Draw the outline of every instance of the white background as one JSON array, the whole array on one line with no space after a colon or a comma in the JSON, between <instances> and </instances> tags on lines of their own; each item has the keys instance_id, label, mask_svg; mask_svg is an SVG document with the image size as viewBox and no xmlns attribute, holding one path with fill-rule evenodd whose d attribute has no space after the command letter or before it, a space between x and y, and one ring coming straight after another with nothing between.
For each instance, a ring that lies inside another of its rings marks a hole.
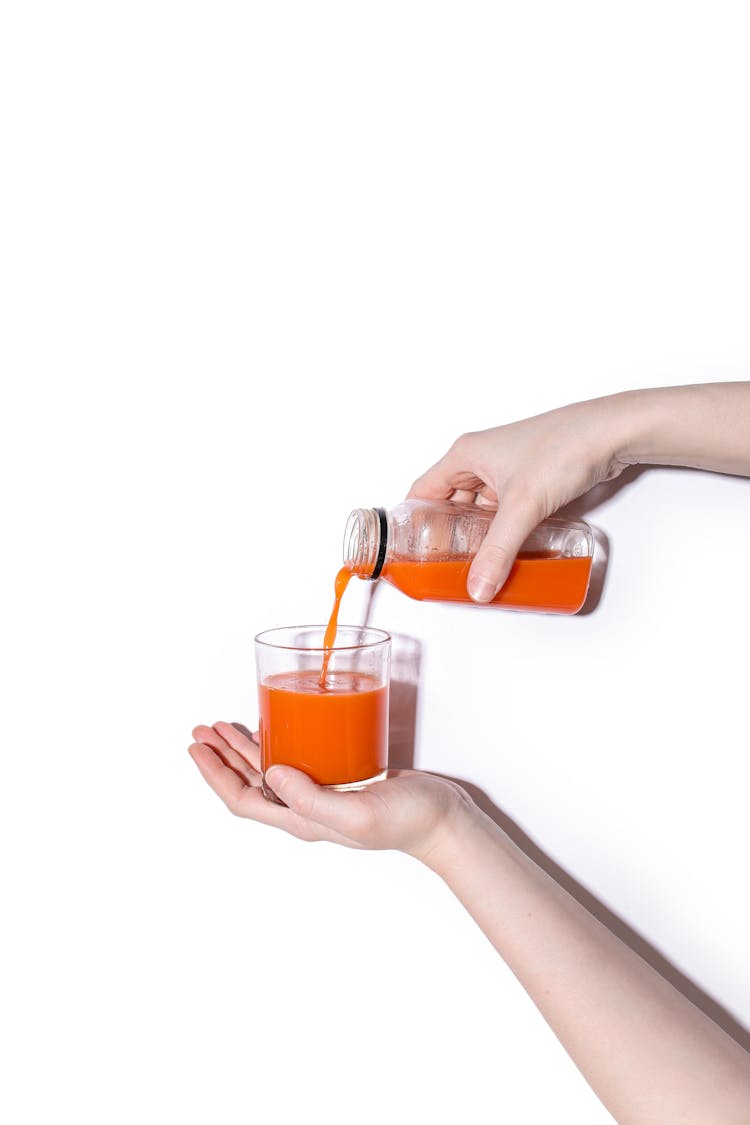
<instances>
[{"instance_id":1,"label":"white background","mask_svg":"<svg viewBox=\"0 0 750 1125\"><path fill-rule=\"evenodd\" d=\"M228 815L185 754L194 723L255 718L252 637L259 628L324 619L350 507L395 503L458 434L627 387L750 378L750 189L746 5L739 3L224 3L9 1L0 15L2 363L4 745L2 778L5 1116L16 1125L43 1122L350 1122L476 1121L600 1123L610 1120L502 962L440 882L405 857L306 845ZM750 481L658 468L635 474L581 508L610 542L604 590L595 612L569 619L420 605L384 588L371 606L373 623L416 637L423 645L415 764L472 781L554 860L739 1020L750 1021L747 963L748 575ZM363 586L348 593L341 619L357 620L365 610Z\"/></svg>"}]
</instances>

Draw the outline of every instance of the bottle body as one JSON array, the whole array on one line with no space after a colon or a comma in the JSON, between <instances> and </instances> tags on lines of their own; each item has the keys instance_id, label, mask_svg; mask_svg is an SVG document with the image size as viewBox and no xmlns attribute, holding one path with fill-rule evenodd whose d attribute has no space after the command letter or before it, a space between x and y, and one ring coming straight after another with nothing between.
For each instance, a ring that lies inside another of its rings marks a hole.
<instances>
[{"instance_id":1,"label":"bottle body","mask_svg":"<svg viewBox=\"0 0 750 1125\"><path fill-rule=\"evenodd\" d=\"M448 501L407 500L389 511L379 508L354 510L348 520L344 543L344 562L359 577L369 579L381 578L415 600L474 604L466 589L469 568L494 519L495 512ZM521 548L507 581L488 606L561 614L574 614L584 605L590 578L594 542L591 529L583 522L551 517L534 529Z\"/></svg>"}]
</instances>

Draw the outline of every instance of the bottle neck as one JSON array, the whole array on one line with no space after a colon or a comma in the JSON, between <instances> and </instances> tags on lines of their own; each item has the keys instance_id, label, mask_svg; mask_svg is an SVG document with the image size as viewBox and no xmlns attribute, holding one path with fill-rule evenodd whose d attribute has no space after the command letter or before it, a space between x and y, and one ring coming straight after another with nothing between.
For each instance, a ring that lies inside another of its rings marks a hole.
<instances>
[{"instance_id":1,"label":"bottle neck","mask_svg":"<svg viewBox=\"0 0 750 1125\"><path fill-rule=\"evenodd\" d=\"M344 564L352 570L358 577L374 581L379 577L385 560L388 543L388 523L386 510L382 508L360 508L351 512L346 524L343 547Z\"/></svg>"}]
</instances>

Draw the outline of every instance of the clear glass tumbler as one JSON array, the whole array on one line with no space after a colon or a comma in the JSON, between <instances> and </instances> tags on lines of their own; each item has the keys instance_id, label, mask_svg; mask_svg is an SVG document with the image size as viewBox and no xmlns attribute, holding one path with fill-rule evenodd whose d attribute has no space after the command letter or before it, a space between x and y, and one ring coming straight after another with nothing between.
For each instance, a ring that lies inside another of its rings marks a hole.
<instances>
[{"instance_id":1,"label":"clear glass tumbler","mask_svg":"<svg viewBox=\"0 0 750 1125\"><path fill-rule=\"evenodd\" d=\"M255 639L260 722L261 767L263 775L274 764L288 764L303 771L318 783L342 791L360 789L387 776L388 720L391 639L388 633L371 627L339 626L333 647L326 649L323 644L325 625L276 628L260 633ZM278 800L264 780L263 791L268 800Z\"/></svg>"}]
</instances>

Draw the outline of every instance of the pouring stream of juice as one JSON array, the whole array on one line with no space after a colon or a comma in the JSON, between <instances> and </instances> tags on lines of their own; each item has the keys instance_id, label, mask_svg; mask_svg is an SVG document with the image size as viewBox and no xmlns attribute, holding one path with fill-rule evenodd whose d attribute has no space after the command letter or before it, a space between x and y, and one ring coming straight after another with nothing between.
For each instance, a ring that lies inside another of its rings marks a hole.
<instances>
[{"instance_id":1,"label":"pouring stream of juice","mask_svg":"<svg viewBox=\"0 0 750 1125\"><path fill-rule=\"evenodd\" d=\"M319 683L321 689L325 690L329 663L335 641L338 618L341 600L354 572L347 566L343 566L337 573L334 586L335 594L334 603L324 637L323 645L325 650L322 665Z\"/></svg>"}]
</instances>

